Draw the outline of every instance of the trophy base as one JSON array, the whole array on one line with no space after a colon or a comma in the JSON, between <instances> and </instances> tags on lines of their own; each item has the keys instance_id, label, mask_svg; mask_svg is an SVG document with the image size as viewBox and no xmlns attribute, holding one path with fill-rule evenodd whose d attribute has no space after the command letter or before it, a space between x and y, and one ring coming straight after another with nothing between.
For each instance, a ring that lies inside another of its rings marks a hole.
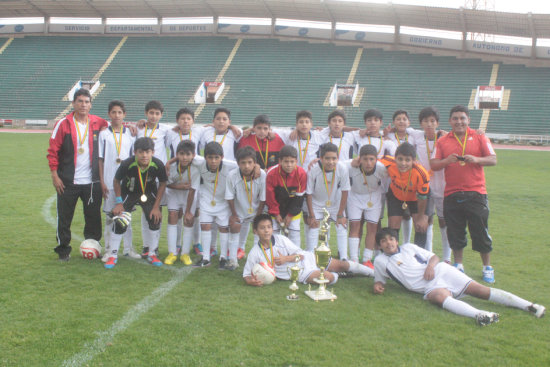
<instances>
[{"instance_id":1,"label":"trophy base","mask_svg":"<svg viewBox=\"0 0 550 367\"><path fill-rule=\"evenodd\" d=\"M324 292L314 291L305 291L305 294L315 301L329 300L333 301L338 298L337 297L337 296L330 292L325 290Z\"/></svg>"},{"instance_id":2,"label":"trophy base","mask_svg":"<svg viewBox=\"0 0 550 367\"><path fill-rule=\"evenodd\" d=\"M295 294L290 295L286 296L286 299L290 301L295 301L299 300L299 296Z\"/></svg>"}]
</instances>

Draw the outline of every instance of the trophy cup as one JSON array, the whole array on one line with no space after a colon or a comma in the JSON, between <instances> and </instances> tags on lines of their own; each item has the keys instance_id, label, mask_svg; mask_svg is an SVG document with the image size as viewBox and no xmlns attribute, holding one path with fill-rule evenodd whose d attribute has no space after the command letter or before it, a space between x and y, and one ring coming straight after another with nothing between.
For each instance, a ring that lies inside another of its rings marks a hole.
<instances>
[{"instance_id":1,"label":"trophy cup","mask_svg":"<svg viewBox=\"0 0 550 367\"><path fill-rule=\"evenodd\" d=\"M293 267L288 267L287 270L288 274L289 273L292 284L288 287L292 292L292 294L287 296L287 300L291 301L295 301L299 299L299 296L295 294L296 290L300 289L299 288L297 284L297 281L301 272L303 271L303 268L300 268L296 262Z\"/></svg>"},{"instance_id":2,"label":"trophy cup","mask_svg":"<svg viewBox=\"0 0 550 367\"><path fill-rule=\"evenodd\" d=\"M320 224L319 242L320 242L319 246L315 249L315 256L317 265L320 269L320 274L318 278L314 278L314 280L320 287L315 291L309 290L305 292L309 297L316 301L325 300L329 300L334 301L337 297L333 293L326 290L326 284L330 282L329 280L324 277L324 273L329 263L331 256L331 251L327 244L328 240L328 236L327 236L330 226L328 222L330 214L325 207L324 212L324 216Z\"/></svg>"}]
</instances>

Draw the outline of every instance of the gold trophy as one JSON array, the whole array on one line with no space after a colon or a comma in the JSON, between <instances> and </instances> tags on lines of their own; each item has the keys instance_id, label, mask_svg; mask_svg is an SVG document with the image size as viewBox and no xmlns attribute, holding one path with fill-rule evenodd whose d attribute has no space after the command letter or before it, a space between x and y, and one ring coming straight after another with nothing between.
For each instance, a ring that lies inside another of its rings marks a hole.
<instances>
[{"instance_id":1,"label":"gold trophy","mask_svg":"<svg viewBox=\"0 0 550 367\"><path fill-rule=\"evenodd\" d=\"M292 301L298 300L299 296L294 293L299 289L299 288L297 284L297 281L301 272L304 271L302 270L304 269L299 267L297 261L292 267L288 267L287 270L290 276L290 279L292 283L289 287L289 288L292 292L292 294L287 296L287 300ZM297 260L299 261L299 256L297 256Z\"/></svg>"},{"instance_id":2,"label":"gold trophy","mask_svg":"<svg viewBox=\"0 0 550 367\"><path fill-rule=\"evenodd\" d=\"M315 256L317 265L320 269L320 274L318 278L314 278L314 280L320 287L315 291L309 290L305 292L309 297L316 301L325 300L329 300L334 301L337 297L331 292L326 290L326 284L331 282L323 276L326 268L327 268L331 258L331 251L327 244L328 242L328 232L330 228L328 221L330 217L330 214L325 207L324 212L324 216L320 223L319 244L315 251Z\"/></svg>"}]
</instances>

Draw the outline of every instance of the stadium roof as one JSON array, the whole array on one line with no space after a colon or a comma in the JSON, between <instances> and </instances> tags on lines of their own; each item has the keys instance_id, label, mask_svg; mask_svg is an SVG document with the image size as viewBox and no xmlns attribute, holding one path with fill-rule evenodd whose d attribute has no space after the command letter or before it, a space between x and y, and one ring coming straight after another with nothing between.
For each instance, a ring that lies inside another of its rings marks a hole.
<instances>
[{"instance_id":1,"label":"stadium roof","mask_svg":"<svg viewBox=\"0 0 550 367\"><path fill-rule=\"evenodd\" d=\"M416 27L452 31L481 33L532 38L550 38L550 14L529 14L511 13L477 10L391 4L379 4L359 2L347 2L332 0L202 0L198 1L184 0L0 0L0 14L4 17L80 17L125 18L197 17L212 16L299 19L303 20Z\"/></svg>"}]
</instances>

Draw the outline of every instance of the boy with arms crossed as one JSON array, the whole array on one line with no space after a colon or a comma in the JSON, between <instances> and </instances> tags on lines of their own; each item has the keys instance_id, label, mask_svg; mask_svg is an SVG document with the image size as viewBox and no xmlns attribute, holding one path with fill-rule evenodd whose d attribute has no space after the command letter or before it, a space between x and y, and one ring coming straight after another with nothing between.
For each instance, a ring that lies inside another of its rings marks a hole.
<instances>
[{"instance_id":1,"label":"boy with arms crossed","mask_svg":"<svg viewBox=\"0 0 550 367\"><path fill-rule=\"evenodd\" d=\"M135 156L127 159L122 162L116 172L113 184L116 197L115 200L116 204L112 212L114 216L111 237L110 257L104 265L106 269L112 269L117 264L119 244L130 221L130 212L139 204L146 218L151 235L150 249L147 259L152 265L161 266L162 262L157 258L156 253L160 236L160 225L162 217L160 209L160 204L164 195L167 180L165 167L161 160L154 156L154 141L150 138L145 137L137 139L134 145ZM158 190L156 183L158 179Z\"/></svg>"},{"instance_id":2,"label":"boy with arms crossed","mask_svg":"<svg viewBox=\"0 0 550 367\"><path fill-rule=\"evenodd\" d=\"M306 250L312 252L318 243L319 231L319 220L323 218L323 209L325 208L329 211L331 221L336 222L337 241L340 260L348 260L348 249L347 220L345 216L345 212L350 186L348 172L344 164L338 161L338 147L331 143L326 143L320 146L320 153L321 157L318 163L311 168L308 174L306 197L309 215L309 225L310 229L307 238L307 245Z\"/></svg>"},{"instance_id":3,"label":"boy with arms crossed","mask_svg":"<svg viewBox=\"0 0 550 367\"><path fill-rule=\"evenodd\" d=\"M384 157L381 161L386 167L391 182L390 187L386 195L388 206L389 227L396 230L398 234L404 212L407 212L412 216L415 227L415 244L424 247L426 240L426 231L428 224L428 218L425 213L429 188L429 177L427 172L421 165L416 163L416 152L414 148L411 144L405 142L396 149L396 157Z\"/></svg>"},{"instance_id":4,"label":"boy with arms crossed","mask_svg":"<svg viewBox=\"0 0 550 367\"><path fill-rule=\"evenodd\" d=\"M231 213L229 220L230 229L229 250L229 260L226 266L226 270L234 270L238 268L238 252L244 248L248 234L250 225L255 215L262 213L265 205L266 195L265 187L266 185L266 173L261 169L259 178L253 178L256 164L256 153L251 146L246 146L237 150L237 162L239 169L234 170L229 173L225 194L225 198L228 202Z\"/></svg>"},{"instance_id":5,"label":"boy with arms crossed","mask_svg":"<svg viewBox=\"0 0 550 367\"><path fill-rule=\"evenodd\" d=\"M104 199L103 210L106 214L104 235L105 243L105 253L101 261L106 262L110 254L110 234L113 223L111 212L115 206L115 194L113 184L113 180L116 172L122 161L132 156L132 151L135 138L131 135L130 130L123 126L123 121L126 114L125 106L122 101L114 100L109 103L108 110L108 114L111 120L110 126L99 133L99 175ZM136 259L142 258L139 254L134 251L132 244L132 227L129 225L124 235L124 255Z\"/></svg>"},{"instance_id":6,"label":"boy with arms crossed","mask_svg":"<svg viewBox=\"0 0 550 367\"><path fill-rule=\"evenodd\" d=\"M196 146L194 142L190 140L184 140L179 143L176 150L177 161L172 163L169 174L166 193L167 197L167 203L169 214L167 230L167 238L169 255L165 259L164 263L171 266L177 260L178 230L178 226L179 218L184 214L183 242L180 259L186 265L191 265L191 260L189 256L189 252L193 237L194 214L196 211L198 191L200 184L200 174L198 169L191 164L195 157Z\"/></svg>"},{"instance_id":7,"label":"boy with arms crossed","mask_svg":"<svg viewBox=\"0 0 550 367\"><path fill-rule=\"evenodd\" d=\"M467 295L523 310L532 313L538 318L545 315L545 306L534 304L508 292L499 289L486 287L474 281L454 267L444 262L439 262L439 258L434 254L413 244L406 244L399 246L396 232L388 228L384 228L376 234L376 241L382 252L375 260L374 281L374 294L384 294L386 280L391 278L410 291L423 294L425 299L449 311L462 316L473 318L482 326L499 321L498 314L477 309L458 299Z\"/></svg>"},{"instance_id":8,"label":"boy with arms crossed","mask_svg":"<svg viewBox=\"0 0 550 367\"><path fill-rule=\"evenodd\" d=\"M483 265L483 282L494 283L494 270L490 263L490 253L492 249L492 239L488 232L488 224L489 210L484 172L484 166L494 166L497 162L497 157L487 137L469 128L470 121L469 110L461 105L451 108L449 121L452 131L437 141L435 157L429 160L432 170L436 171L445 169L444 215L448 228L448 239L454 255L455 266L463 271L463 249L467 245L466 230L467 224L472 241L472 248L480 253Z\"/></svg>"},{"instance_id":9,"label":"boy with arms crossed","mask_svg":"<svg viewBox=\"0 0 550 367\"><path fill-rule=\"evenodd\" d=\"M290 276L287 270L289 263L299 263L303 270L300 274L298 281L306 284L308 283L315 284L314 279L320 275L320 270L316 264L315 255L311 252L306 252L302 250L287 238L281 235L273 233L273 221L269 214L260 214L254 218L253 225L254 233L258 236L259 240L252 248L248 255L246 264L243 271L243 277L246 284L253 286L261 286L264 284L252 274L252 270L255 264L265 262L274 269L277 279L289 280ZM338 272L348 272L361 274L367 276L373 276L373 270L360 264L336 259L331 259L325 273L325 277L333 285L338 279Z\"/></svg>"},{"instance_id":10,"label":"boy with arms crossed","mask_svg":"<svg viewBox=\"0 0 550 367\"><path fill-rule=\"evenodd\" d=\"M373 268L372 260L375 243L375 236L383 205L382 198L385 197L384 182L388 177L386 168L382 163L377 160L377 150L375 146L371 145L365 145L360 149L359 156L359 166L355 167L351 160L346 163L349 175L350 185L350 192L348 196L347 207L347 213L349 217L350 228L348 241L351 261L359 262L360 233L362 220L367 221L367 231L365 241L365 248L363 254L363 265Z\"/></svg>"},{"instance_id":11,"label":"boy with arms crossed","mask_svg":"<svg viewBox=\"0 0 550 367\"><path fill-rule=\"evenodd\" d=\"M282 226L288 230L288 237L296 246L300 247L300 220L302 216L302 209L304 202L304 196L307 186L307 176L305 171L302 167L298 166L298 152L293 146L285 145L281 150L279 156L279 164L273 167L267 172L266 181L266 203L268 207L268 213L275 218L274 229L277 232Z\"/></svg>"}]
</instances>

